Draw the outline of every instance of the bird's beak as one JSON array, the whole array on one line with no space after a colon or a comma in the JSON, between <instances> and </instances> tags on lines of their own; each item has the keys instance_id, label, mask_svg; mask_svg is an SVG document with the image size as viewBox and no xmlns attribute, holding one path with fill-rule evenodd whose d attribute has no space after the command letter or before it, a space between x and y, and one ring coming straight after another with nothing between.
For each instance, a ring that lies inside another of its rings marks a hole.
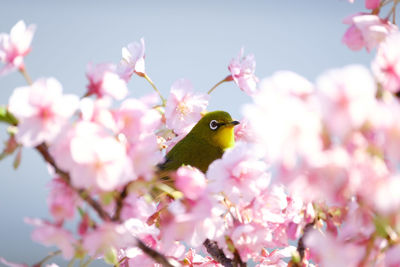
<instances>
[{"instance_id":1,"label":"bird's beak","mask_svg":"<svg viewBox=\"0 0 400 267\"><path fill-rule=\"evenodd\" d=\"M232 121L228 124L235 126L241 123L238 121Z\"/></svg>"}]
</instances>

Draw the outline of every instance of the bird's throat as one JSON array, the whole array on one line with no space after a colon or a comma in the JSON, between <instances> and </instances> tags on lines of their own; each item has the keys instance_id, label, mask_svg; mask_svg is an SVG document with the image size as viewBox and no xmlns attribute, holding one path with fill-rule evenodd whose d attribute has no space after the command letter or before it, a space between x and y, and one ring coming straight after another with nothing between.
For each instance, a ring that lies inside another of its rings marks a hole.
<instances>
[{"instance_id":1,"label":"bird's throat","mask_svg":"<svg viewBox=\"0 0 400 267\"><path fill-rule=\"evenodd\" d=\"M218 134L214 136L213 140L217 145L219 147L223 149L224 150L234 146L235 143L234 138L234 127L232 126L227 126L220 129L219 130Z\"/></svg>"}]
</instances>

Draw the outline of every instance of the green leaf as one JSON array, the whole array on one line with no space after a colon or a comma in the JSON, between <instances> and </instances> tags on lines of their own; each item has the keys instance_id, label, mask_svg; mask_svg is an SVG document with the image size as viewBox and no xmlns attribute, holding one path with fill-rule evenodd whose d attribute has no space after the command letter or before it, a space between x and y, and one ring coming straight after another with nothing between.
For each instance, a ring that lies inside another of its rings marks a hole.
<instances>
[{"instance_id":1,"label":"green leaf","mask_svg":"<svg viewBox=\"0 0 400 267\"><path fill-rule=\"evenodd\" d=\"M1 106L3 107L0 107L0 122L2 122L13 125L17 125L18 123L18 121L13 114L10 113L5 106Z\"/></svg>"},{"instance_id":2,"label":"green leaf","mask_svg":"<svg viewBox=\"0 0 400 267\"><path fill-rule=\"evenodd\" d=\"M104 258L105 262L112 265L119 266L118 258L117 255L117 251L113 248L111 248L105 253Z\"/></svg>"}]
</instances>

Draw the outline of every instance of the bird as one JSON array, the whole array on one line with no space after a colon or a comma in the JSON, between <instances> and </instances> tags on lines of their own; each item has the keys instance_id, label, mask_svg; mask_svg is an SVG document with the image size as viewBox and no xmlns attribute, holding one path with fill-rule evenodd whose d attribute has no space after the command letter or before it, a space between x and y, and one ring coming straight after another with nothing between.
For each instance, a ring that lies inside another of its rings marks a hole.
<instances>
[{"instance_id":1,"label":"bird","mask_svg":"<svg viewBox=\"0 0 400 267\"><path fill-rule=\"evenodd\" d=\"M189 165L198 169L202 172L206 173L210 164L217 159L221 158L225 151L235 145L234 132L234 126L238 125L239 121L233 120L230 114L224 111L213 111L205 114L184 138L177 143L166 155L163 163L157 165L157 175L161 184L167 185L167 189L158 183L158 188L153 188L151 195L158 200L165 193L170 194L175 187L172 172L184 165ZM160 187L163 188L160 192Z\"/></svg>"},{"instance_id":2,"label":"bird","mask_svg":"<svg viewBox=\"0 0 400 267\"><path fill-rule=\"evenodd\" d=\"M234 126L239 125L238 121L232 119L231 115L227 112L223 111L213 111L205 114L185 137L174 146L167 154L163 163L158 165L159 170L163 172L173 171L184 165L189 165L198 169L204 173L206 173L209 166L214 160L221 158L225 150L234 146L235 142L234 137Z\"/></svg>"}]
</instances>

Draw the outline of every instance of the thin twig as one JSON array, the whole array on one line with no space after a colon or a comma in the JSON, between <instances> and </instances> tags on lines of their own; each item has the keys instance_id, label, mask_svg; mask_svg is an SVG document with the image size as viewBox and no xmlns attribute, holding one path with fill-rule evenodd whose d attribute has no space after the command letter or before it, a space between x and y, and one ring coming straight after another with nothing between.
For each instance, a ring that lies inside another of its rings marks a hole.
<instances>
[{"instance_id":1,"label":"thin twig","mask_svg":"<svg viewBox=\"0 0 400 267\"><path fill-rule=\"evenodd\" d=\"M215 84L207 93L209 95L220 85L225 82L230 81L232 80L232 76L230 75L229 75L222 80Z\"/></svg>"},{"instance_id":2,"label":"thin twig","mask_svg":"<svg viewBox=\"0 0 400 267\"><path fill-rule=\"evenodd\" d=\"M24 66L23 68L20 69L20 72L23 76L28 84L28 85L32 85L32 80L26 70Z\"/></svg>"},{"instance_id":3,"label":"thin twig","mask_svg":"<svg viewBox=\"0 0 400 267\"><path fill-rule=\"evenodd\" d=\"M49 255L48 255L41 260L37 263L32 266L36 267L41 267L45 262L54 257L60 254L61 254L61 250L57 250L57 251L50 252Z\"/></svg>"},{"instance_id":4,"label":"thin twig","mask_svg":"<svg viewBox=\"0 0 400 267\"><path fill-rule=\"evenodd\" d=\"M165 106L166 105L166 101L164 97L163 97L161 93L157 88L153 82L150 78L146 73L144 73L139 76L141 76L147 80L153 88L158 94L162 102L162 106Z\"/></svg>"}]
</instances>

